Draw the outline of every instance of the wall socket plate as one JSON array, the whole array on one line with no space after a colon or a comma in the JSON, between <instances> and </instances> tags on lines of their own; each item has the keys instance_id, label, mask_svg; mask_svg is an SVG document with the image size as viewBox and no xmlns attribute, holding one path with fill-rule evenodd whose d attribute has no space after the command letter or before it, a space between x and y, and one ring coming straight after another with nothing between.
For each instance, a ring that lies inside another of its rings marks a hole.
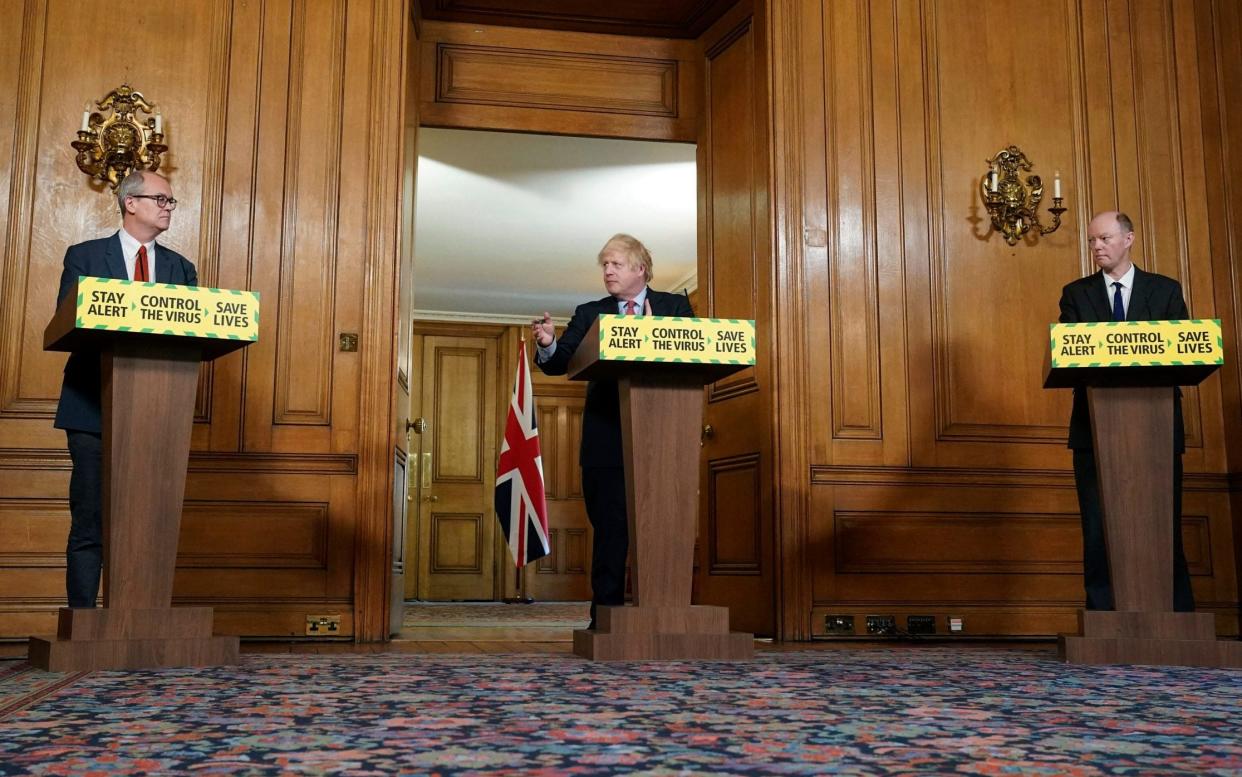
<instances>
[{"instance_id":1,"label":"wall socket plate","mask_svg":"<svg viewBox=\"0 0 1242 777\"><path fill-rule=\"evenodd\" d=\"M896 634L896 620L895 616L889 615L868 615L866 618L866 633L869 635L878 635L883 636Z\"/></svg>"},{"instance_id":2,"label":"wall socket plate","mask_svg":"<svg viewBox=\"0 0 1242 777\"><path fill-rule=\"evenodd\" d=\"M341 618L340 614L330 614L322 615L316 614L306 616L306 635L311 636L334 636L340 634Z\"/></svg>"},{"instance_id":3,"label":"wall socket plate","mask_svg":"<svg viewBox=\"0 0 1242 777\"><path fill-rule=\"evenodd\" d=\"M825 634L843 636L847 635L851 636L855 634L855 620L853 615L831 614L825 616Z\"/></svg>"},{"instance_id":4,"label":"wall socket plate","mask_svg":"<svg viewBox=\"0 0 1242 777\"><path fill-rule=\"evenodd\" d=\"M936 634L936 618L932 615L908 615L906 630L910 635L932 635Z\"/></svg>"}]
</instances>

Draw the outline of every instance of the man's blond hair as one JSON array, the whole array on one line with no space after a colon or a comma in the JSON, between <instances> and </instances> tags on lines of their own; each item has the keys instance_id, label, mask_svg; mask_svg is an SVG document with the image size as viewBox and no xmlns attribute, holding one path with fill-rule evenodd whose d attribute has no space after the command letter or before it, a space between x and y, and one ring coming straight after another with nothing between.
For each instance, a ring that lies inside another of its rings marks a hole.
<instances>
[{"instance_id":1,"label":"man's blond hair","mask_svg":"<svg viewBox=\"0 0 1242 777\"><path fill-rule=\"evenodd\" d=\"M626 257L630 267L636 269L640 267L644 270L645 281L649 284L653 276L653 264L651 254L641 241L628 234L618 233L608 240L598 254L598 262L602 267L608 254L618 253Z\"/></svg>"}]
</instances>

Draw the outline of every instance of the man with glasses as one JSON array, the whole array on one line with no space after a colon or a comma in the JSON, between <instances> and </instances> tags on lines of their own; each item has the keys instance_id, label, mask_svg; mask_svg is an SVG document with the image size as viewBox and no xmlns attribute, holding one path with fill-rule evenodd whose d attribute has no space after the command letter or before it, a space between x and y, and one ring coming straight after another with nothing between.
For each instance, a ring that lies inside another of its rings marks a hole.
<instances>
[{"instance_id":1,"label":"man with glasses","mask_svg":"<svg viewBox=\"0 0 1242 777\"><path fill-rule=\"evenodd\" d=\"M1100 271L1065 285L1060 302L1060 323L1115 321L1182 320L1190 317L1180 284L1172 278L1138 269L1131 261L1131 247L1135 238L1133 222L1124 212L1108 211L1097 214L1088 224L1087 241L1094 264ZM1067 446L1073 450L1073 466L1083 528L1084 582L1087 610L1114 610L1114 600L1104 532L1104 523L1087 393L1085 389L1075 388ZM1181 524L1184 430L1180 388L1175 388L1173 404L1174 436L1174 505L1172 517L1174 610L1182 612L1194 611L1195 605L1183 545Z\"/></svg>"},{"instance_id":2,"label":"man with glasses","mask_svg":"<svg viewBox=\"0 0 1242 777\"><path fill-rule=\"evenodd\" d=\"M100 584L102 561L102 476L101 363L98 351L73 352L67 362L54 427L65 430L73 468L69 488L71 523L67 545L66 583L69 607L94 607ZM197 286L195 265L177 253L155 242L156 237L168 229L177 201L166 178L152 172L135 171L126 176L115 192L122 219L121 229L109 237L74 244L66 251L57 304L71 291L80 276L87 276Z\"/></svg>"}]
</instances>

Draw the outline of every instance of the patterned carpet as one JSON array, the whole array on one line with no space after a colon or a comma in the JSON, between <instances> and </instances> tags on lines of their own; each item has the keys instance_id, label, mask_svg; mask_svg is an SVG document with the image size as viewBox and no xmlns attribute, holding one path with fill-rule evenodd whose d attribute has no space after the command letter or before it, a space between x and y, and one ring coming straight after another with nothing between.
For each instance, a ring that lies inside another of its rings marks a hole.
<instances>
[{"instance_id":1,"label":"patterned carpet","mask_svg":"<svg viewBox=\"0 0 1242 777\"><path fill-rule=\"evenodd\" d=\"M747 663L594 664L567 655L247 655L239 668L96 673L68 678L11 667L0 679L6 713L0 719L0 774L525 774L864 774L887 773L1066 775L1242 775L1242 671L1181 668L1067 666L1043 652L926 648L768 652Z\"/></svg>"}]
</instances>

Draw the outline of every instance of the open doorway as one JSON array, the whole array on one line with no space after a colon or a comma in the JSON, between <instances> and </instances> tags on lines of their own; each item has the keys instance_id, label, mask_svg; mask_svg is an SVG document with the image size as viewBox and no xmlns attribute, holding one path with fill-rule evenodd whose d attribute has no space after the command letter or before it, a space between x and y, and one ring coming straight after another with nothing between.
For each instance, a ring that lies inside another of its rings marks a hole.
<instances>
[{"instance_id":1,"label":"open doorway","mask_svg":"<svg viewBox=\"0 0 1242 777\"><path fill-rule=\"evenodd\" d=\"M419 128L414 214L413 313L404 324L411 334L410 417L421 432L411 436L409 454L409 507L405 530L405 599L429 602L463 601L492 602L521 593L543 602L589 600L590 532L582 502L577 457L584 385L533 372L548 503L552 554L517 574L491 505L499 438L513 381L519 340L528 330L531 317L546 311L562 326L578 304L605 296L594 256L607 239L617 232L631 233L646 243L654 257L653 289L693 291L697 284L696 148L689 144Z\"/></svg>"}]
</instances>

